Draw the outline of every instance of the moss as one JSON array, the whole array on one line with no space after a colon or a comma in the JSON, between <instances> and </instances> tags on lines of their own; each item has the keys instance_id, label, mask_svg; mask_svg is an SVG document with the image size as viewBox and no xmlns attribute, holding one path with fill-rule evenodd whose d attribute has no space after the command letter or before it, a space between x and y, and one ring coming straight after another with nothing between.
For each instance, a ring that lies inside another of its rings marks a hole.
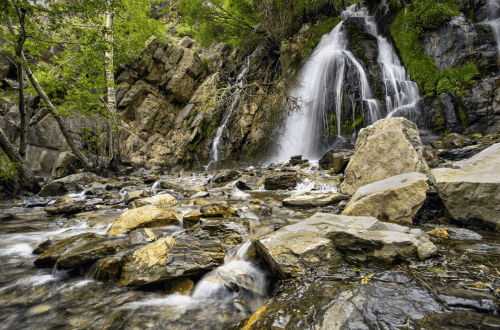
<instances>
[{"instance_id":1,"label":"moss","mask_svg":"<svg viewBox=\"0 0 500 330\"><path fill-rule=\"evenodd\" d=\"M312 35L308 41L303 44L302 49L302 53L303 57L308 57L319 42L322 36L328 33L336 27L342 20L338 17L332 17L319 24L311 27L310 31L311 31Z\"/></svg>"},{"instance_id":2,"label":"moss","mask_svg":"<svg viewBox=\"0 0 500 330\"><path fill-rule=\"evenodd\" d=\"M452 68L439 71L431 57L422 51L422 47L421 38L426 30L431 30L436 29L444 22L459 14L459 8L452 0L448 3L437 3L431 0L417 0L414 5L399 12L391 26L391 34L401 55L402 60L411 77L418 85L424 96L433 96L437 94L453 91L460 95L463 92L464 88L474 82L472 78L478 72L477 67L474 63L467 63L461 68Z\"/></svg>"},{"instance_id":3,"label":"moss","mask_svg":"<svg viewBox=\"0 0 500 330\"><path fill-rule=\"evenodd\" d=\"M460 105L459 109L459 113L460 117L464 130L469 126L470 122L470 120L467 112L465 108L461 105Z\"/></svg>"},{"instance_id":4,"label":"moss","mask_svg":"<svg viewBox=\"0 0 500 330\"><path fill-rule=\"evenodd\" d=\"M348 24L347 27L348 32L350 36L351 46L351 48L354 52L357 57L361 60L368 65L370 65L370 64L365 54L365 49L363 46L363 41L364 37L362 33L355 24Z\"/></svg>"},{"instance_id":5,"label":"moss","mask_svg":"<svg viewBox=\"0 0 500 330\"><path fill-rule=\"evenodd\" d=\"M471 10L468 15L468 19L473 22L474 22L475 13L474 10Z\"/></svg>"}]
</instances>

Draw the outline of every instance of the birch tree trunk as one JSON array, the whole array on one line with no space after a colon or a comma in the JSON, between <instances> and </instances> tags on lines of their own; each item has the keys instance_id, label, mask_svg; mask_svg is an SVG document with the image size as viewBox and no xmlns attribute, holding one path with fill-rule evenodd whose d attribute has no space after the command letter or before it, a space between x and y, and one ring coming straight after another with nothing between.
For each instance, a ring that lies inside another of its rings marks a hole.
<instances>
[{"instance_id":1,"label":"birch tree trunk","mask_svg":"<svg viewBox=\"0 0 500 330\"><path fill-rule=\"evenodd\" d=\"M107 31L106 38L108 43L108 47L105 53L105 56L107 60L106 74L107 86L107 96L108 110L111 117L108 123L108 142L109 152L108 154L110 163L113 162L116 156L115 135L112 129L117 129L117 123L116 119L117 114L116 93L114 86L113 61L113 32L114 16L111 10L111 1L107 0L106 27Z\"/></svg>"}]
</instances>

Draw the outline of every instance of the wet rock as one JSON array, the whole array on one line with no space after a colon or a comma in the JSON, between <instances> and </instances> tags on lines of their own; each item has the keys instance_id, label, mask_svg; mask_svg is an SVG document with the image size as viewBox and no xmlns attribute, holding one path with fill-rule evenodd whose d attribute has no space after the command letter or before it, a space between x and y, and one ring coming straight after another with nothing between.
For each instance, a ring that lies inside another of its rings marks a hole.
<instances>
[{"instance_id":1,"label":"wet rock","mask_svg":"<svg viewBox=\"0 0 500 330\"><path fill-rule=\"evenodd\" d=\"M153 205L150 205L142 207L128 210L121 214L113 223L111 227L106 234L109 235L116 235L125 234L134 229L141 228L149 228L167 226L178 226L181 220L181 217L173 211L167 209L163 209Z\"/></svg>"},{"instance_id":2,"label":"wet rock","mask_svg":"<svg viewBox=\"0 0 500 330\"><path fill-rule=\"evenodd\" d=\"M131 191L127 192L124 198L125 205L126 204L128 204L140 198L148 197L148 193L146 191L142 190L133 190L135 191Z\"/></svg>"},{"instance_id":3,"label":"wet rock","mask_svg":"<svg viewBox=\"0 0 500 330\"><path fill-rule=\"evenodd\" d=\"M210 196L209 192L199 192L191 196L191 198L196 199L201 198L205 198L210 197Z\"/></svg>"},{"instance_id":4,"label":"wet rock","mask_svg":"<svg viewBox=\"0 0 500 330\"><path fill-rule=\"evenodd\" d=\"M426 175L414 172L396 176L369 184L358 189L346 207L342 214L353 216L371 216L385 222L389 222L409 226L413 224L412 220L420 209L425 200L428 187L426 181L428 180Z\"/></svg>"},{"instance_id":5,"label":"wet rock","mask_svg":"<svg viewBox=\"0 0 500 330\"><path fill-rule=\"evenodd\" d=\"M441 149L437 151L437 154L440 158L451 161L458 161L470 158L475 155L484 150L486 150L484 146L475 145L457 149Z\"/></svg>"},{"instance_id":6,"label":"wet rock","mask_svg":"<svg viewBox=\"0 0 500 330\"><path fill-rule=\"evenodd\" d=\"M66 238L60 241L56 244L44 252L33 262L36 267L46 268L50 268L54 266L61 255L62 255L73 247L83 242L98 239L102 239L104 236L92 233L86 233Z\"/></svg>"},{"instance_id":7,"label":"wet rock","mask_svg":"<svg viewBox=\"0 0 500 330\"><path fill-rule=\"evenodd\" d=\"M486 226L494 228L500 228L500 164L497 159L500 159L500 144L496 144L467 160L453 163L453 168L445 168L433 169L431 173L437 189L447 209L453 218L459 221L466 223L473 220L479 220Z\"/></svg>"},{"instance_id":8,"label":"wet rock","mask_svg":"<svg viewBox=\"0 0 500 330\"><path fill-rule=\"evenodd\" d=\"M120 286L138 287L157 282L176 279L206 272L220 265L224 262L224 250L219 241L175 239L171 237L165 237L145 246L134 252L128 257L123 267L120 282Z\"/></svg>"},{"instance_id":9,"label":"wet rock","mask_svg":"<svg viewBox=\"0 0 500 330\"><path fill-rule=\"evenodd\" d=\"M360 263L369 262L388 264L401 260L407 260L411 258L425 259L437 253L437 248L426 237L394 231L389 231L387 225L372 217L355 217L321 213L317 213L311 217L299 223L285 227L260 239L255 242L259 254L268 262L274 272L283 277L296 276L305 268L313 268L324 264L333 267L345 259L350 262Z\"/></svg>"},{"instance_id":10,"label":"wet rock","mask_svg":"<svg viewBox=\"0 0 500 330\"><path fill-rule=\"evenodd\" d=\"M56 266L59 269L71 269L87 265L97 260L114 254L124 249L124 240L98 239L86 240L77 244L61 255L57 261Z\"/></svg>"},{"instance_id":11,"label":"wet rock","mask_svg":"<svg viewBox=\"0 0 500 330\"><path fill-rule=\"evenodd\" d=\"M250 223L248 219L227 219L223 220L212 220L203 222L201 226L190 235L191 238L203 240L212 240L216 239L221 241L222 244L234 246L244 242L250 234Z\"/></svg>"},{"instance_id":12,"label":"wet rock","mask_svg":"<svg viewBox=\"0 0 500 330\"><path fill-rule=\"evenodd\" d=\"M85 210L87 206L86 201L72 199L68 198L67 200L51 205L45 207L44 210L48 213L53 215L60 214L73 214L81 212Z\"/></svg>"},{"instance_id":13,"label":"wet rock","mask_svg":"<svg viewBox=\"0 0 500 330\"><path fill-rule=\"evenodd\" d=\"M120 277L123 263L124 255L123 253L117 255L103 258L96 261L95 266L94 264L95 269L95 273L93 277L95 280L107 283L111 283L118 280Z\"/></svg>"},{"instance_id":14,"label":"wet rock","mask_svg":"<svg viewBox=\"0 0 500 330\"><path fill-rule=\"evenodd\" d=\"M208 192L207 188L203 186L197 185L193 185L195 186L188 186L181 188L181 191L184 196L190 197L195 195L200 192Z\"/></svg>"},{"instance_id":15,"label":"wet rock","mask_svg":"<svg viewBox=\"0 0 500 330\"><path fill-rule=\"evenodd\" d=\"M283 174L275 174L271 176L266 178L264 184L266 190L283 190L292 189L296 186L297 182L297 176L294 174L287 173Z\"/></svg>"},{"instance_id":16,"label":"wet rock","mask_svg":"<svg viewBox=\"0 0 500 330\"><path fill-rule=\"evenodd\" d=\"M422 146L419 134L418 127L413 123L403 118L391 118L378 121L374 124L365 128L360 131L356 146L355 152L350 161L345 171L345 179L341 186L341 191L346 194L353 195L357 189L370 183L401 174L414 172L427 173L429 169L422 153Z\"/></svg>"},{"instance_id":17,"label":"wet rock","mask_svg":"<svg viewBox=\"0 0 500 330\"><path fill-rule=\"evenodd\" d=\"M233 200L251 200L252 198L253 197L249 194L243 191L238 190L234 190L228 195L228 199Z\"/></svg>"},{"instance_id":18,"label":"wet rock","mask_svg":"<svg viewBox=\"0 0 500 330\"><path fill-rule=\"evenodd\" d=\"M422 153L427 163L430 168L434 168L438 166L441 162L438 157L438 155L436 151L433 147L429 146L423 146L422 151Z\"/></svg>"},{"instance_id":19,"label":"wet rock","mask_svg":"<svg viewBox=\"0 0 500 330\"><path fill-rule=\"evenodd\" d=\"M141 228L131 231L129 234L129 242L132 244L138 244L146 242L151 242L156 240L157 238L156 234L149 228Z\"/></svg>"},{"instance_id":20,"label":"wet rock","mask_svg":"<svg viewBox=\"0 0 500 330\"><path fill-rule=\"evenodd\" d=\"M211 180L215 183L219 184L231 181L237 178L239 174L236 170L224 170L220 172Z\"/></svg>"},{"instance_id":21,"label":"wet rock","mask_svg":"<svg viewBox=\"0 0 500 330\"><path fill-rule=\"evenodd\" d=\"M204 217L228 217L232 215L234 211L234 208L226 202L219 202L221 203L216 203L204 205L200 208L200 212L202 213Z\"/></svg>"},{"instance_id":22,"label":"wet rock","mask_svg":"<svg viewBox=\"0 0 500 330\"><path fill-rule=\"evenodd\" d=\"M347 200L350 198L348 196L335 192L310 191L308 192L301 192L292 194L289 198L284 199L282 203L284 207L285 206L302 207L306 208L317 207L323 207L335 204L343 200Z\"/></svg>"},{"instance_id":23,"label":"wet rock","mask_svg":"<svg viewBox=\"0 0 500 330\"><path fill-rule=\"evenodd\" d=\"M240 190L245 191L252 190L247 184L246 182L242 181L241 182L240 180L235 183L235 187Z\"/></svg>"},{"instance_id":24,"label":"wet rock","mask_svg":"<svg viewBox=\"0 0 500 330\"><path fill-rule=\"evenodd\" d=\"M84 173L76 174L65 177L51 182L43 187L38 196L44 197L53 196L61 196L70 193L75 193L83 190L84 186L93 182L97 182L101 180L101 178L95 174L86 172Z\"/></svg>"},{"instance_id":25,"label":"wet rock","mask_svg":"<svg viewBox=\"0 0 500 330\"><path fill-rule=\"evenodd\" d=\"M202 216L203 216L199 209L198 209L191 211L183 216L183 224L184 228L191 228L199 224Z\"/></svg>"},{"instance_id":26,"label":"wet rock","mask_svg":"<svg viewBox=\"0 0 500 330\"><path fill-rule=\"evenodd\" d=\"M345 169L350 159L355 152L351 150L339 150L335 149L329 151L319 160L319 164L322 169L326 170L330 170L335 173L342 173Z\"/></svg>"},{"instance_id":27,"label":"wet rock","mask_svg":"<svg viewBox=\"0 0 500 330\"><path fill-rule=\"evenodd\" d=\"M59 154L59 155L56 161L53 166L52 173L52 177L58 179L76 173L80 170L84 169L84 167L80 160L73 154L69 152L63 152Z\"/></svg>"},{"instance_id":28,"label":"wet rock","mask_svg":"<svg viewBox=\"0 0 500 330\"><path fill-rule=\"evenodd\" d=\"M445 137L442 142L442 148L447 149L452 149L461 148L472 145L476 143L474 140L467 139L467 138L461 135L456 133L452 133Z\"/></svg>"},{"instance_id":29,"label":"wet rock","mask_svg":"<svg viewBox=\"0 0 500 330\"><path fill-rule=\"evenodd\" d=\"M137 199L132 202L132 205L136 208L142 207L148 205L152 205L160 207L172 206L178 203L177 199L173 196L165 193L166 194L157 195L152 197L140 199Z\"/></svg>"}]
</instances>

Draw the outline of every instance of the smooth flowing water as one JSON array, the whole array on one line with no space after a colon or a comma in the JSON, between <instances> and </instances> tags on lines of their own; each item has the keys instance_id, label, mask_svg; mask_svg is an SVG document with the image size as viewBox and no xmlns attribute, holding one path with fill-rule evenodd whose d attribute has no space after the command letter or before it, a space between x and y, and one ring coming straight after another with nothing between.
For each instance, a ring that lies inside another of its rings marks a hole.
<instances>
[{"instance_id":1,"label":"smooth flowing water","mask_svg":"<svg viewBox=\"0 0 500 330\"><path fill-rule=\"evenodd\" d=\"M414 122L418 122L420 115L420 111L417 104L421 99L418 86L414 81L411 81L408 73L401 63L394 48L386 37L382 36L379 32L373 16L369 13L365 3L360 3L355 8L355 12L350 13L350 16L364 18L367 32L377 38L378 50L379 54L377 60L379 65L382 69L385 94L386 118L395 117L404 117ZM386 1L380 6L387 6Z\"/></svg>"},{"instance_id":2,"label":"smooth flowing water","mask_svg":"<svg viewBox=\"0 0 500 330\"><path fill-rule=\"evenodd\" d=\"M259 48L253 53L247 57L244 64L241 69L241 70L236 79L236 81L231 90L231 93L233 93L231 103L227 110L223 116L222 123L217 129L215 137L212 145L209 164L207 166L208 169L211 163L216 163L219 159L219 146L224 133L227 127L227 123L231 116L233 112L237 106L241 96L242 88L246 82L247 75L249 71L251 64L251 59L256 55L254 55L259 49Z\"/></svg>"},{"instance_id":3,"label":"smooth flowing water","mask_svg":"<svg viewBox=\"0 0 500 330\"><path fill-rule=\"evenodd\" d=\"M489 14L488 18L484 23L491 26L495 39L496 39L498 51L500 52L500 2L497 0L489 0L488 9Z\"/></svg>"},{"instance_id":4,"label":"smooth flowing water","mask_svg":"<svg viewBox=\"0 0 500 330\"><path fill-rule=\"evenodd\" d=\"M348 48L349 39L342 21L329 34L324 35L301 71L299 77L302 86L296 90L292 91L292 95L298 98L301 109L287 118L286 130L278 142L280 147L273 159L279 161L285 161L294 155L300 154L309 159L319 159L323 152L327 150L345 133L342 128L343 104L351 101L345 94L345 90L348 72L354 72L359 83L359 97L367 123L372 123L381 118L379 102L373 97L367 76L362 65ZM342 17L347 18L351 11L355 10L358 6L352 6L343 13Z\"/></svg>"}]
</instances>

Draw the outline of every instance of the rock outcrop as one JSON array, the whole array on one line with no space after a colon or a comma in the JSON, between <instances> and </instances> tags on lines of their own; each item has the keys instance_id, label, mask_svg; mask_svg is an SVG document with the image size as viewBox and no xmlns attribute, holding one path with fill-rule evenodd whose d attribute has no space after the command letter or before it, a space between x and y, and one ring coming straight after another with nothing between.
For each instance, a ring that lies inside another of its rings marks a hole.
<instances>
[{"instance_id":1,"label":"rock outcrop","mask_svg":"<svg viewBox=\"0 0 500 330\"><path fill-rule=\"evenodd\" d=\"M120 286L137 287L162 281L175 279L206 272L220 265L224 262L224 249L219 241L205 240L195 240L175 239L169 236L158 240L137 250L130 255L123 267L120 282Z\"/></svg>"},{"instance_id":2,"label":"rock outcrop","mask_svg":"<svg viewBox=\"0 0 500 330\"><path fill-rule=\"evenodd\" d=\"M316 267L320 265L333 267L344 260L351 262L373 262L385 264L391 264L399 260L406 260L410 258L418 258L423 260L437 253L437 247L424 237L399 231L390 230L387 225L372 217L353 217L322 213L317 213L311 217L294 225L287 226L260 239L255 242L259 254L269 263L274 272L284 277L295 276L306 268Z\"/></svg>"},{"instance_id":3,"label":"rock outcrop","mask_svg":"<svg viewBox=\"0 0 500 330\"><path fill-rule=\"evenodd\" d=\"M345 171L345 179L341 186L341 191L346 194L353 195L357 189L367 184L401 174L414 172L427 173L429 168L422 153L422 146L417 125L404 118L391 118L378 121L374 124L361 130L355 148L355 152L350 161Z\"/></svg>"},{"instance_id":4,"label":"rock outcrop","mask_svg":"<svg viewBox=\"0 0 500 330\"><path fill-rule=\"evenodd\" d=\"M371 216L385 222L389 222L407 226L411 226L413 219L425 201L428 187L426 181L428 180L426 175L414 172L414 173L403 174L369 184L358 189L349 202L342 214L350 216Z\"/></svg>"},{"instance_id":5,"label":"rock outcrop","mask_svg":"<svg viewBox=\"0 0 500 330\"><path fill-rule=\"evenodd\" d=\"M163 209L153 205L148 205L138 208L127 210L116 219L107 233L109 235L116 235L125 234L137 228L149 228L167 226L178 226L182 218L175 212L167 209Z\"/></svg>"},{"instance_id":6,"label":"rock outcrop","mask_svg":"<svg viewBox=\"0 0 500 330\"><path fill-rule=\"evenodd\" d=\"M498 160L500 159L500 144L496 144L469 159L453 163L451 168L443 168L433 169L431 173L435 182L435 185L446 207L454 219L464 222L479 220L485 225L496 229L500 228L500 164Z\"/></svg>"}]
</instances>

